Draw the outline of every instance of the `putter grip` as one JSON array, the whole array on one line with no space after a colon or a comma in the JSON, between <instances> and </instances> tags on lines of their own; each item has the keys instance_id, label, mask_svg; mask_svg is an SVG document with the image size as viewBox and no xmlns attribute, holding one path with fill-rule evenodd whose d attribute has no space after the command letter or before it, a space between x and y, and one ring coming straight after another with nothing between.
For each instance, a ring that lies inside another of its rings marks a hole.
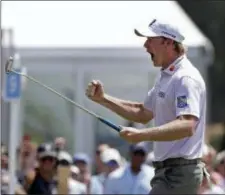
<instances>
[{"instance_id":1,"label":"putter grip","mask_svg":"<svg viewBox=\"0 0 225 195\"><path fill-rule=\"evenodd\" d=\"M118 126L114 124L108 120L107 120L103 118L99 117L98 119L103 123L114 129L119 132L121 131L121 127Z\"/></svg>"}]
</instances>

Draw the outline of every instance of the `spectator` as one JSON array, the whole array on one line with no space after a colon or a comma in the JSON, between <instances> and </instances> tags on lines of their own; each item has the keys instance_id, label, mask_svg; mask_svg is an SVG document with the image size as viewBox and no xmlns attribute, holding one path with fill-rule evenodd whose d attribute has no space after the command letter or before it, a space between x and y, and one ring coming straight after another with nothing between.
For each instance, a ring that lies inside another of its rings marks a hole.
<instances>
[{"instance_id":1,"label":"spectator","mask_svg":"<svg viewBox=\"0 0 225 195\"><path fill-rule=\"evenodd\" d=\"M225 192L219 185L216 185L211 179L211 182L208 180L207 175L204 174L203 176L203 180L199 190L199 194L224 194Z\"/></svg>"},{"instance_id":2,"label":"spectator","mask_svg":"<svg viewBox=\"0 0 225 195\"><path fill-rule=\"evenodd\" d=\"M72 165L70 169L71 173L71 178L74 180L78 181L79 176L80 172L79 168L77 166L73 165Z\"/></svg>"},{"instance_id":3,"label":"spectator","mask_svg":"<svg viewBox=\"0 0 225 195\"><path fill-rule=\"evenodd\" d=\"M150 182L154 175L154 169L151 167L145 164L144 163L146 159L147 153L148 153L146 145L142 142L137 144L130 147L130 154L131 160L130 164L129 164L124 167L122 167L115 171L111 173L105 183L105 185L104 190L105 194L148 194L151 188L150 186Z\"/></svg>"},{"instance_id":4,"label":"spectator","mask_svg":"<svg viewBox=\"0 0 225 195\"><path fill-rule=\"evenodd\" d=\"M64 150L65 150L66 145L66 141L65 138L61 137L57 137L54 142L55 147L57 151Z\"/></svg>"},{"instance_id":5,"label":"spectator","mask_svg":"<svg viewBox=\"0 0 225 195\"><path fill-rule=\"evenodd\" d=\"M205 144L204 143L203 151L203 155L202 159L206 166L206 168L209 173L213 171L213 167L212 167L214 159L215 159L216 155L216 151L212 146Z\"/></svg>"},{"instance_id":6,"label":"spectator","mask_svg":"<svg viewBox=\"0 0 225 195\"><path fill-rule=\"evenodd\" d=\"M110 146L106 144L100 144L97 149L96 152L95 157L96 173L97 175L103 173L104 171L104 165L101 160L100 156L102 152L106 149L110 148Z\"/></svg>"},{"instance_id":7,"label":"spectator","mask_svg":"<svg viewBox=\"0 0 225 195\"><path fill-rule=\"evenodd\" d=\"M4 171L8 171L8 159L9 161L8 156L8 152L6 151L3 152L2 150L1 157L1 170Z\"/></svg>"},{"instance_id":8,"label":"spectator","mask_svg":"<svg viewBox=\"0 0 225 195\"><path fill-rule=\"evenodd\" d=\"M104 183L110 173L114 171L120 167L122 162L121 160L122 160L121 156L119 152L119 151L114 148L107 148L109 149L105 149L100 155L100 160L102 161L103 165L102 173L96 176L95 176L101 183L104 187Z\"/></svg>"},{"instance_id":9,"label":"spectator","mask_svg":"<svg viewBox=\"0 0 225 195\"><path fill-rule=\"evenodd\" d=\"M20 167L23 171L27 171L28 170L33 169L34 162L36 159L36 155L37 145L31 141L31 138L27 135L26 134L23 138L22 142L18 151L20 162Z\"/></svg>"},{"instance_id":10,"label":"spectator","mask_svg":"<svg viewBox=\"0 0 225 195\"><path fill-rule=\"evenodd\" d=\"M210 145L205 144L203 150L203 155L202 160L205 164L209 175L206 173L204 173L203 177L203 181L201 185L199 190L199 194L222 194L224 193L223 189L219 186L219 182L218 173L216 173L213 169L213 160L215 159L216 153L216 152L213 147L209 146Z\"/></svg>"},{"instance_id":11,"label":"spectator","mask_svg":"<svg viewBox=\"0 0 225 195\"><path fill-rule=\"evenodd\" d=\"M78 167L80 171L80 175L78 179L78 180L86 185L87 190L87 194L102 194L103 192L103 187L102 185L97 178L93 177L92 176L90 170L90 164L91 162L89 158L86 154L82 153L77 153L79 154L75 154L73 160L74 165Z\"/></svg>"},{"instance_id":12,"label":"spectator","mask_svg":"<svg viewBox=\"0 0 225 195\"><path fill-rule=\"evenodd\" d=\"M217 154L214 167L215 167L215 171L220 174L221 178L220 182L219 183L220 186L224 189L225 189L225 150L221 151L221 152Z\"/></svg>"},{"instance_id":13,"label":"spectator","mask_svg":"<svg viewBox=\"0 0 225 195\"><path fill-rule=\"evenodd\" d=\"M55 176L55 171L57 160L57 156L56 152L54 148L51 144L42 144L38 147L37 151L38 157L37 155L38 162L38 166L37 170L30 171L26 176L25 179L24 183L24 187L28 194L47 194L51 195L54 188L53 182L54 174Z\"/></svg>"},{"instance_id":14,"label":"spectator","mask_svg":"<svg viewBox=\"0 0 225 195\"><path fill-rule=\"evenodd\" d=\"M102 152L102 154L100 156L101 160L103 163L104 167L103 167L105 171L104 171L106 174L107 175L119 168L121 164L121 156L118 150L114 148L109 148Z\"/></svg>"},{"instance_id":15,"label":"spectator","mask_svg":"<svg viewBox=\"0 0 225 195\"><path fill-rule=\"evenodd\" d=\"M69 181L70 181L70 194L85 194L87 193L87 189L85 185L85 184L82 183L78 181L79 170L78 167L77 167L73 165L70 170L71 170L71 177Z\"/></svg>"},{"instance_id":16,"label":"spectator","mask_svg":"<svg viewBox=\"0 0 225 195\"><path fill-rule=\"evenodd\" d=\"M37 159L36 158L36 154L37 146L36 144L31 142L29 138L26 136L25 135L19 149L18 148L17 153L19 161L17 169L17 175L19 179L19 180L21 183L23 179L26 174L31 171L35 168L35 164Z\"/></svg>"},{"instance_id":17,"label":"spectator","mask_svg":"<svg viewBox=\"0 0 225 195\"><path fill-rule=\"evenodd\" d=\"M2 149L1 147L1 194L7 194L9 185L9 177L8 162L9 158L8 160L8 154L7 150L5 146L4 145Z\"/></svg>"},{"instance_id":18,"label":"spectator","mask_svg":"<svg viewBox=\"0 0 225 195\"><path fill-rule=\"evenodd\" d=\"M72 165L73 162L72 157L70 154L64 151L60 151L58 154L58 165L66 167L68 167L70 171L70 175L68 177L68 194L86 194L87 188L86 190L86 186L82 183L78 181L74 177L74 175L78 176L79 175L79 171L78 167ZM60 175L57 176L60 177Z\"/></svg>"}]
</instances>

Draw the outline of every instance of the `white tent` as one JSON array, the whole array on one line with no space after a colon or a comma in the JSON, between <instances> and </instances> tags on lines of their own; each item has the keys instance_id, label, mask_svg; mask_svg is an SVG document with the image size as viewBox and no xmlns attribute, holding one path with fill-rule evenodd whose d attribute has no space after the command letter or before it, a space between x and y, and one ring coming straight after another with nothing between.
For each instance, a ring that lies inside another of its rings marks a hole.
<instances>
[{"instance_id":1,"label":"white tent","mask_svg":"<svg viewBox=\"0 0 225 195\"><path fill-rule=\"evenodd\" d=\"M185 45L192 46L205 46L210 47L211 43L202 33L184 12L178 4L174 1L57 1L53 2L49 1L2 1L2 28L13 28L15 32L15 45L21 47L57 47L59 46L68 47L142 47L142 40L135 36L133 32L134 28L143 23L148 24L154 17L161 19L174 22L181 28L186 38Z\"/></svg>"}]
</instances>

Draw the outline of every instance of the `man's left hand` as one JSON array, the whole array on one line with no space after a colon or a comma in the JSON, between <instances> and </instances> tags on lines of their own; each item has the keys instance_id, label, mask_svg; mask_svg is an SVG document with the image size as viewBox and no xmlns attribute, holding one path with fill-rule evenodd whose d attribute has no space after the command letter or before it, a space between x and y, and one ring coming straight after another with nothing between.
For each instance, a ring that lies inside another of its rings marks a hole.
<instances>
[{"instance_id":1,"label":"man's left hand","mask_svg":"<svg viewBox=\"0 0 225 195\"><path fill-rule=\"evenodd\" d=\"M140 138L140 130L136 129L137 128L127 127L122 127L122 129L119 134L120 134L120 138L121 137L127 141L131 143L137 143L143 141Z\"/></svg>"}]
</instances>

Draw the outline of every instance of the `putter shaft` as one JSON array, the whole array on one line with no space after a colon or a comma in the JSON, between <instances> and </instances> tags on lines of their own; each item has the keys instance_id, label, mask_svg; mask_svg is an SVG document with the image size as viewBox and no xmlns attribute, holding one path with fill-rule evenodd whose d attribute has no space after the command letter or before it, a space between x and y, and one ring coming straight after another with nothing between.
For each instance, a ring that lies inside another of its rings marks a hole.
<instances>
[{"instance_id":1,"label":"putter shaft","mask_svg":"<svg viewBox=\"0 0 225 195\"><path fill-rule=\"evenodd\" d=\"M100 118L102 118L93 112L91 111L90 111L83 107L79 104L70 99L56 91L50 87L40 82L32 77L29 76L25 74L20 73L14 70L12 70L10 71L16 74L18 74L25 77L29 79L35 83L40 85L54 93L67 101L71 103L79 108L95 117Z\"/></svg>"},{"instance_id":2,"label":"putter shaft","mask_svg":"<svg viewBox=\"0 0 225 195\"><path fill-rule=\"evenodd\" d=\"M22 73L16 71L11 68L8 72L12 72L19 75L23 76L37 84L47 89L60 97L74 105L87 113L95 117L100 121L110 127L118 132L120 132L122 128L121 126L116 125L110 121L106 119L85 108L79 104L63 95L60 93L56 91L50 87L42 83L35 79L34 78Z\"/></svg>"}]
</instances>

